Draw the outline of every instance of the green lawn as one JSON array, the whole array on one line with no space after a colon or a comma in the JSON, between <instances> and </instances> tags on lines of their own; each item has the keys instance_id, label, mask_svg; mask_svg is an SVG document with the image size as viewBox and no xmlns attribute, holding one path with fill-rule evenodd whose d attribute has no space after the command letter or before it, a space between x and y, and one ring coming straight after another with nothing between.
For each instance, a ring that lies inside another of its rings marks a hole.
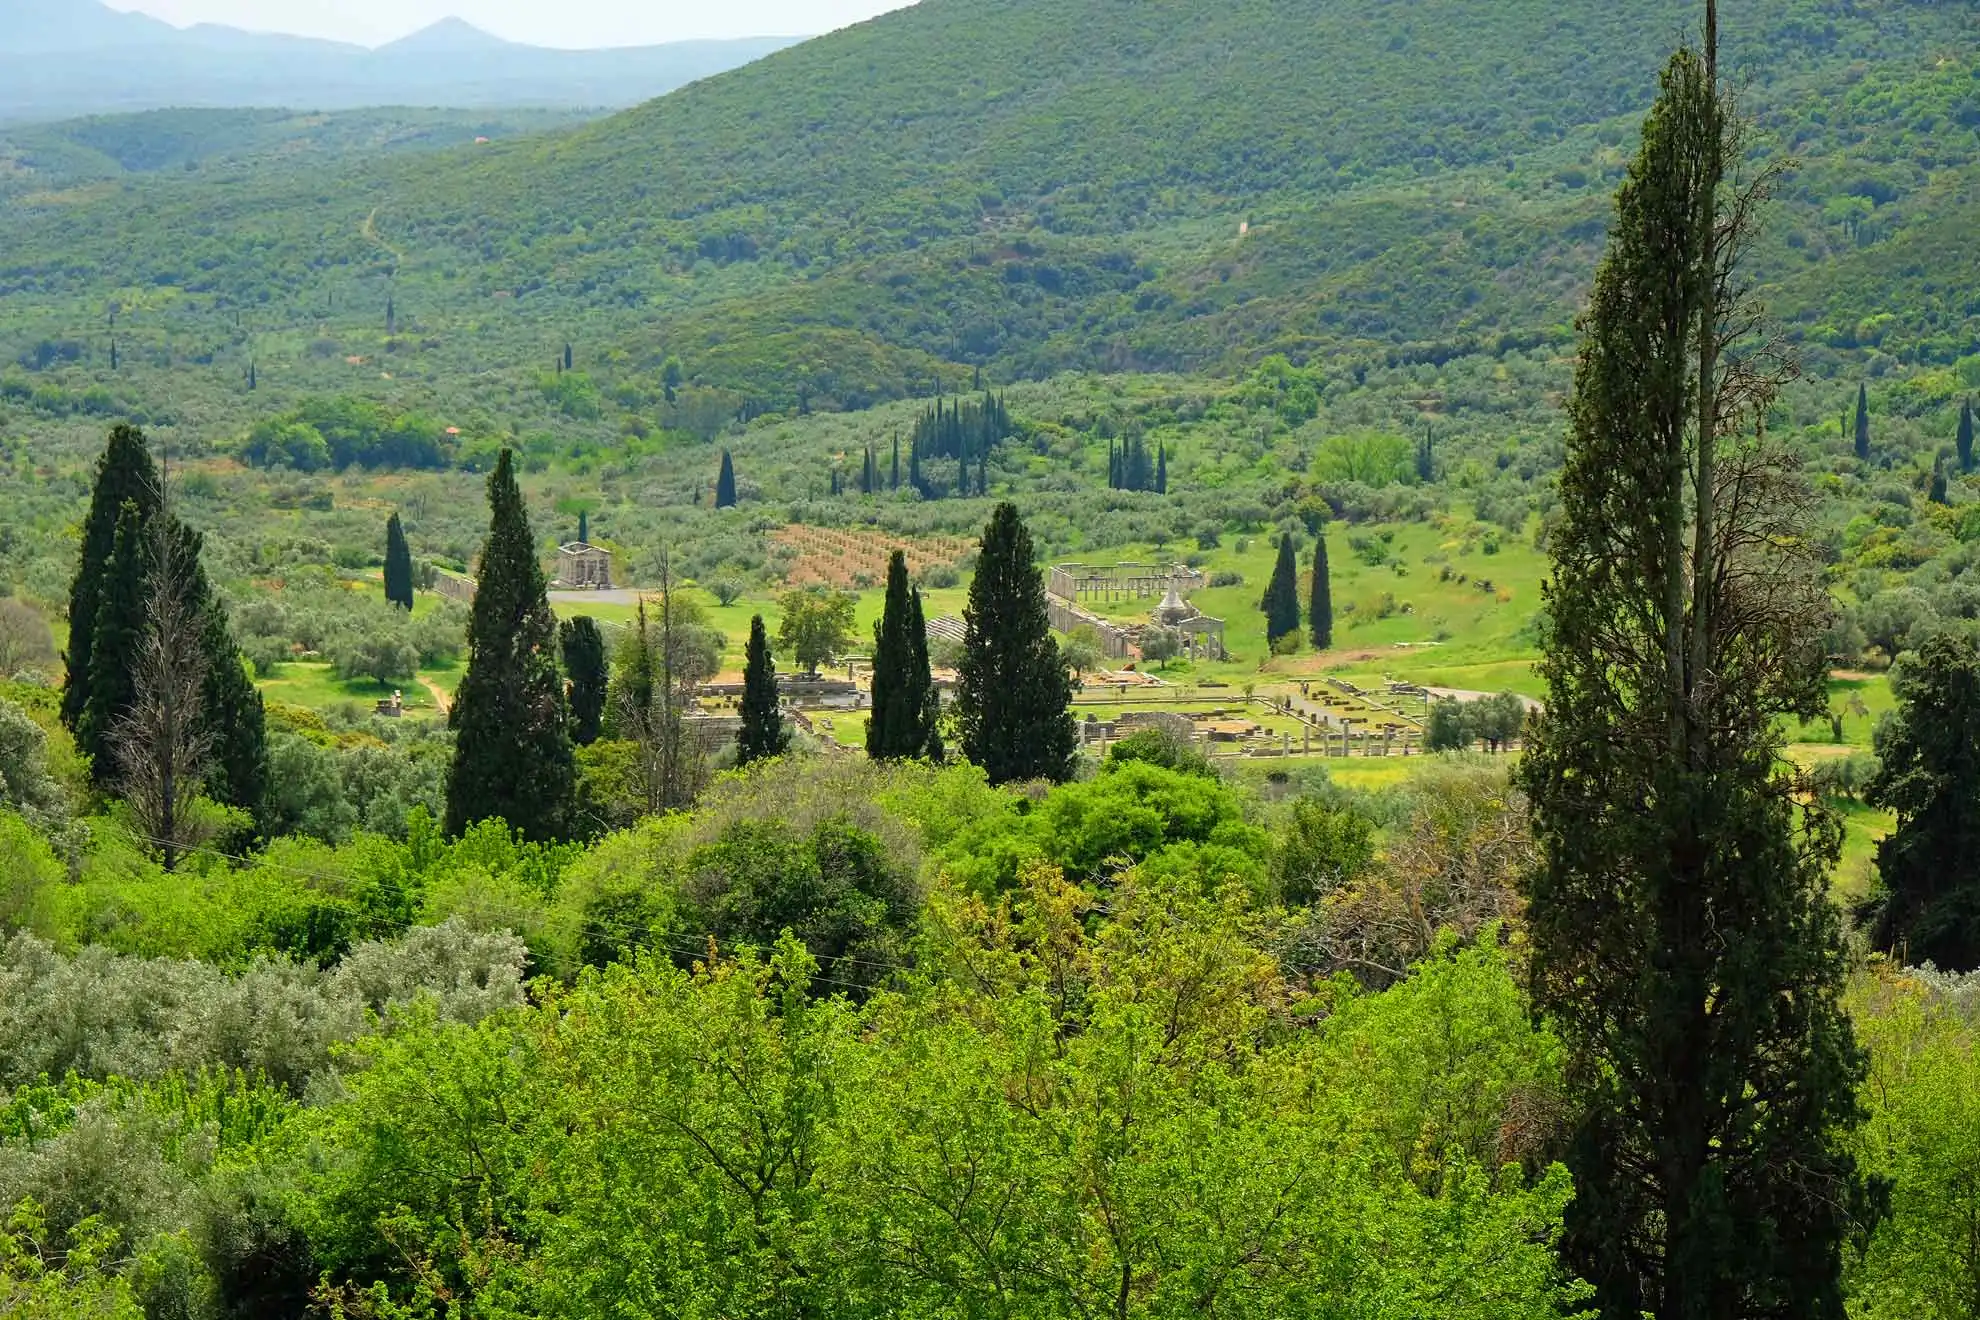
<instances>
[{"instance_id":1,"label":"green lawn","mask_svg":"<svg viewBox=\"0 0 1980 1320\"><path fill-rule=\"evenodd\" d=\"M281 664L273 676L258 680L257 686L268 701L320 710L354 702L369 712L375 702L389 697L395 689L401 693L406 712L427 715L438 715L438 704L424 683L418 680L387 684L368 679L338 679L329 663L296 661ZM463 672L463 665L424 668L419 676L451 694L458 685Z\"/></svg>"},{"instance_id":2,"label":"green lawn","mask_svg":"<svg viewBox=\"0 0 1980 1320\"><path fill-rule=\"evenodd\" d=\"M1838 803L1844 828L1844 838L1840 859L1834 873L1834 890L1839 898L1848 901L1864 896L1871 888L1875 871L1875 851L1877 843L1896 828L1895 813L1879 811L1859 803Z\"/></svg>"},{"instance_id":3,"label":"green lawn","mask_svg":"<svg viewBox=\"0 0 1980 1320\"><path fill-rule=\"evenodd\" d=\"M1875 674L1832 678L1829 685L1831 709L1842 716L1845 743L1857 750L1871 750L1875 727L1882 716L1894 708L1895 702L1887 675ZM1828 730L1810 730L1826 738Z\"/></svg>"}]
</instances>

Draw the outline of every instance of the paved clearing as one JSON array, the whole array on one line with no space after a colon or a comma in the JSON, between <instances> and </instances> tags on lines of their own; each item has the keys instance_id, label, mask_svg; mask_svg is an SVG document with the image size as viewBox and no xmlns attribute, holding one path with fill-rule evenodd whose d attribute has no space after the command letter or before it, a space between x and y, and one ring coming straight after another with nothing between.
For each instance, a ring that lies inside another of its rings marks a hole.
<instances>
[{"instance_id":1,"label":"paved clearing","mask_svg":"<svg viewBox=\"0 0 1980 1320\"><path fill-rule=\"evenodd\" d=\"M548 591L547 596L552 605L570 605L599 604L631 607L638 604L644 593L636 589L623 589L568 591Z\"/></svg>"}]
</instances>

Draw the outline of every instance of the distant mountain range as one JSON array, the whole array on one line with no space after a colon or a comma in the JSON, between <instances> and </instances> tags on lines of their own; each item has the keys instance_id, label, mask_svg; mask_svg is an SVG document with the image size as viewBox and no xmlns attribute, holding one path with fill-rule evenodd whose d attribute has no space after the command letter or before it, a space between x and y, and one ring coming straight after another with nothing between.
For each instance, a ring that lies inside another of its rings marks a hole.
<instances>
[{"instance_id":1,"label":"distant mountain range","mask_svg":"<svg viewBox=\"0 0 1980 1320\"><path fill-rule=\"evenodd\" d=\"M142 14L118 12L94 0L0 0L0 122L187 106L291 106L330 110L371 105L605 107L632 105L794 44L799 38L767 37L582 51L546 49L509 42L451 18L379 49L205 24L182 29Z\"/></svg>"}]
</instances>

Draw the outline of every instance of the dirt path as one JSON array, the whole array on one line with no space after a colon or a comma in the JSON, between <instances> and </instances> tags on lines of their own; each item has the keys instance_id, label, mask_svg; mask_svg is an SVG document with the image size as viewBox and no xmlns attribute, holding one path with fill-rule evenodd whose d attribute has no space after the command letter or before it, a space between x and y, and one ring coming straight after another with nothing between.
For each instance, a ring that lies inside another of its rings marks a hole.
<instances>
[{"instance_id":1,"label":"dirt path","mask_svg":"<svg viewBox=\"0 0 1980 1320\"><path fill-rule=\"evenodd\" d=\"M402 251L384 240L377 231L376 223L378 208L374 207L361 224L360 231L364 239L375 244L390 254L396 266L404 264L404 255Z\"/></svg>"},{"instance_id":2,"label":"dirt path","mask_svg":"<svg viewBox=\"0 0 1980 1320\"><path fill-rule=\"evenodd\" d=\"M1497 694L1487 692L1437 687L1429 687L1425 689L1431 696L1441 699L1449 698L1464 702L1474 702L1488 698ZM1543 709L1543 703L1531 697L1519 696L1521 701L1530 712Z\"/></svg>"},{"instance_id":3,"label":"dirt path","mask_svg":"<svg viewBox=\"0 0 1980 1320\"><path fill-rule=\"evenodd\" d=\"M422 675L418 677L420 683L433 698L442 716L450 715L452 699L445 689L429 678Z\"/></svg>"}]
</instances>

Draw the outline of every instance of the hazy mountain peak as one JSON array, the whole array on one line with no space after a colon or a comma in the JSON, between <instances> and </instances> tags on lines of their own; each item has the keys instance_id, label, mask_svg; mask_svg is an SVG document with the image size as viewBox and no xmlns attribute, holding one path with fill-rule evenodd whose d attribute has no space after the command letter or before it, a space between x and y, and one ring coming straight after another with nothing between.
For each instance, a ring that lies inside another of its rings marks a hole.
<instances>
[{"instance_id":1,"label":"hazy mountain peak","mask_svg":"<svg viewBox=\"0 0 1980 1320\"><path fill-rule=\"evenodd\" d=\"M514 44L481 29L457 16L449 16L378 48L383 53L459 53L511 48Z\"/></svg>"},{"instance_id":2,"label":"hazy mountain peak","mask_svg":"<svg viewBox=\"0 0 1980 1320\"><path fill-rule=\"evenodd\" d=\"M305 106L322 110L384 104L480 106L620 106L638 103L793 44L789 38L756 38L589 51L543 49L507 41L452 16L378 49L203 23L184 30L140 13L119 12L96 0L0 0L0 122L179 106Z\"/></svg>"}]
</instances>

